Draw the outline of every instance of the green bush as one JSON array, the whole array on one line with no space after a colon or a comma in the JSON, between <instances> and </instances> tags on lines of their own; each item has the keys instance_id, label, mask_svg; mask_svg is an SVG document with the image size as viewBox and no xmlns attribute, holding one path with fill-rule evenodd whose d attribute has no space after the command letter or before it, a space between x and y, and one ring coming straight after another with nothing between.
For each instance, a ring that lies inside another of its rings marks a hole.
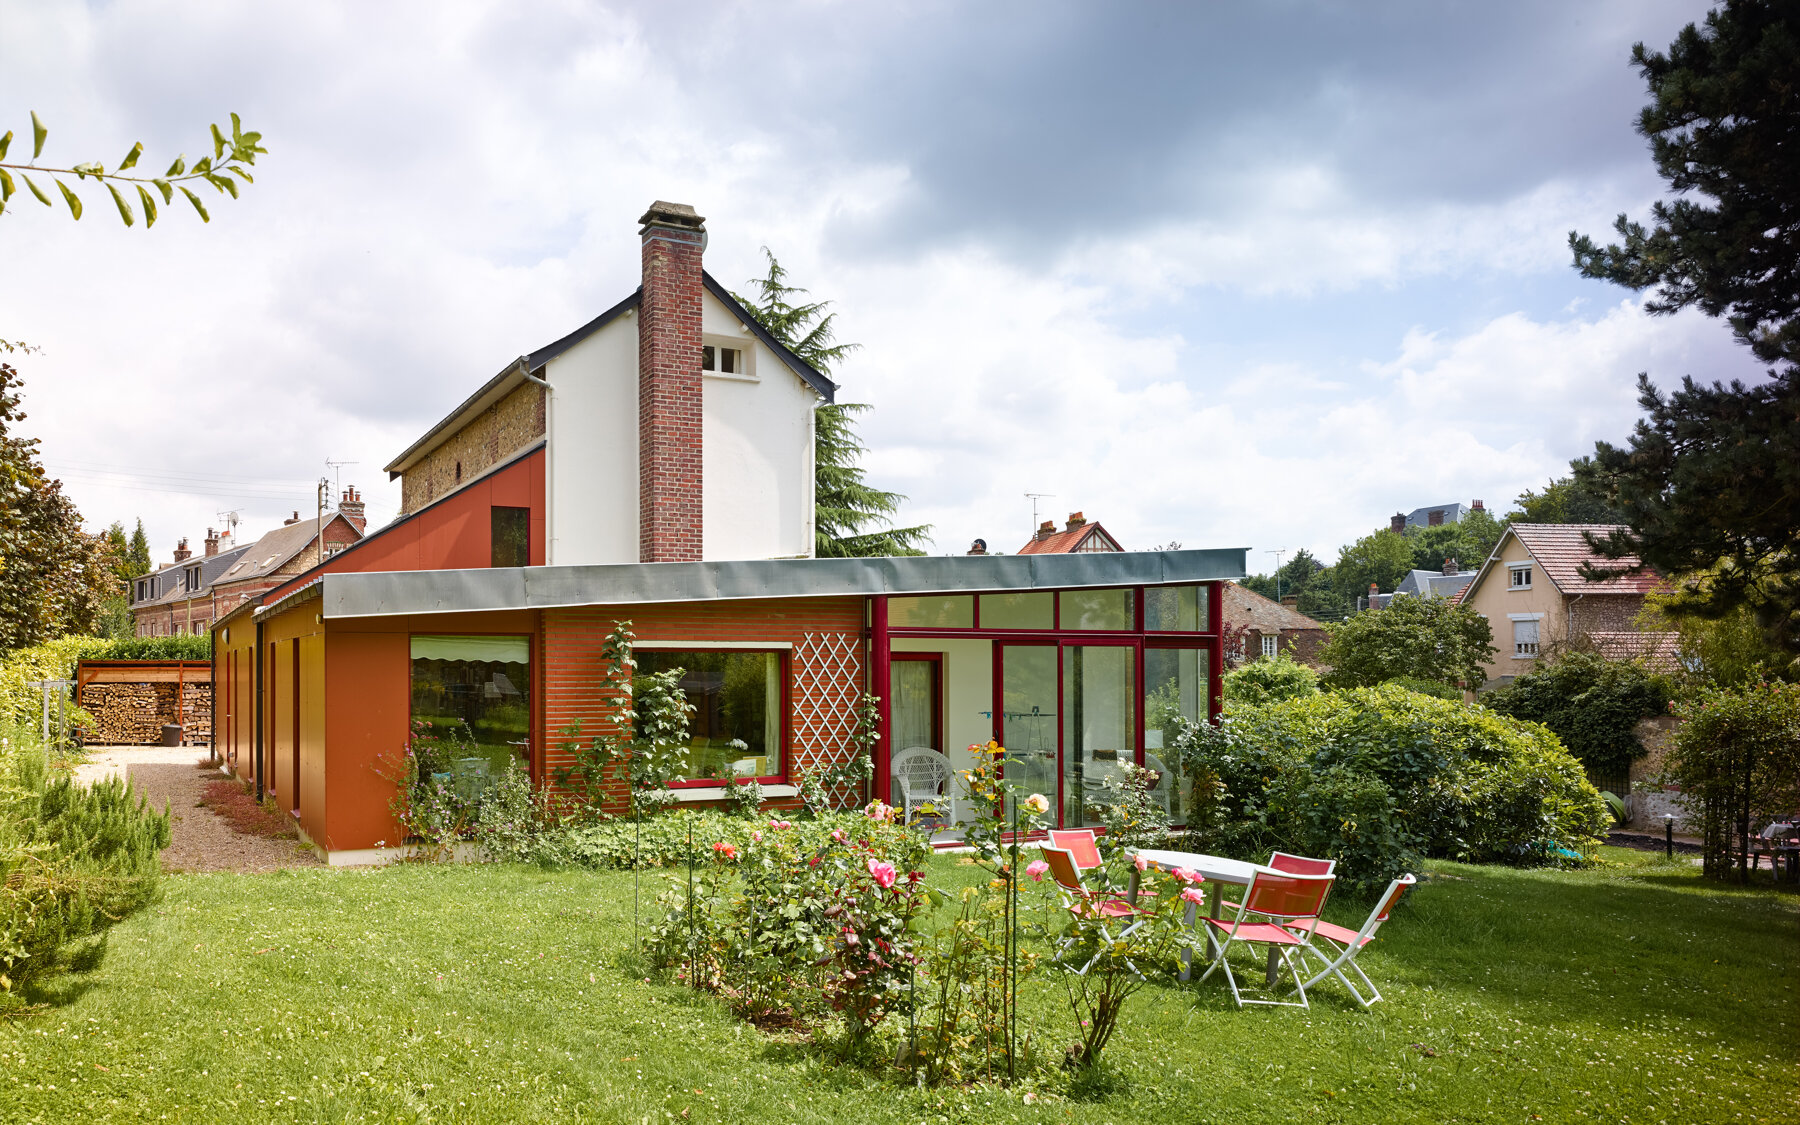
<instances>
[{"instance_id":1,"label":"green bush","mask_svg":"<svg viewBox=\"0 0 1800 1125\"><path fill-rule=\"evenodd\" d=\"M1238 703L1261 704L1316 694L1318 690L1318 674L1311 668L1295 661L1285 650L1270 658L1249 662L1225 674L1222 678L1225 700Z\"/></svg>"},{"instance_id":2,"label":"green bush","mask_svg":"<svg viewBox=\"0 0 1800 1125\"><path fill-rule=\"evenodd\" d=\"M1384 682L1389 685L1436 698L1457 701L1463 701L1464 691L1454 684L1442 681L1407 677L1398 677Z\"/></svg>"},{"instance_id":3,"label":"green bush","mask_svg":"<svg viewBox=\"0 0 1800 1125\"><path fill-rule=\"evenodd\" d=\"M170 843L169 812L157 813L120 778L85 787L66 777L50 779L41 742L27 725L0 723L0 865L0 1010L19 1003L22 991L33 981L68 965L72 946L97 935L155 898L160 868L158 852Z\"/></svg>"},{"instance_id":4,"label":"green bush","mask_svg":"<svg viewBox=\"0 0 1800 1125\"><path fill-rule=\"evenodd\" d=\"M1190 828L1207 850L1244 857L1278 849L1334 858L1345 888L1363 893L1378 888L1393 876L1418 866L1420 854L1477 862L1552 863L1592 848L1606 823L1605 806L1578 764L1545 728L1492 713L1485 709L1385 685L1253 706L1231 704L1219 725L1189 724L1175 742L1196 788Z\"/></svg>"},{"instance_id":5,"label":"green bush","mask_svg":"<svg viewBox=\"0 0 1800 1125\"><path fill-rule=\"evenodd\" d=\"M210 636L177 635L110 640L91 636L70 636L0 654L0 720L30 722L40 717L42 702L41 690L25 686L33 681L72 679L78 662L85 659L152 660L210 660Z\"/></svg>"},{"instance_id":6,"label":"green bush","mask_svg":"<svg viewBox=\"0 0 1800 1125\"><path fill-rule=\"evenodd\" d=\"M1442 599L1395 595L1384 608L1367 610L1339 623L1325 625L1331 638L1318 655L1319 662L1332 668L1323 685L1334 688L1374 686L1400 677L1480 686L1485 680L1485 666L1496 654L1488 621L1470 607Z\"/></svg>"},{"instance_id":7,"label":"green bush","mask_svg":"<svg viewBox=\"0 0 1800 1125\"><path fill-rule=\"evenodd\" d=\"M1647 753L1633 729L1642 719L1664 713L1671 698L1667 680L1632 662L1608 660L1594 653L1570 652L1521 676L1482 700L1490 709L1520 719L1543 723L1557 734L1567 749L1588 768L1603 776L1623 776L1632 762Z\"/></svg>"},{"instance_id":8,"label":"green bush","mask_svg":"<svg viewBox=\"0 0 1800 1125\"><path fill-rule=\"evenodd\" d=\"M1689 816L1698 819L1703 839L1705 873L1710 877L1745 879L1751 837L1765 822L1790 815L1800 807L1800 685L1766 682L1731 690L1703 689L1682 700L1676 712L1686 721L1678 729L1660 781L1680 787Z\"/></svg>"}]
</instances>

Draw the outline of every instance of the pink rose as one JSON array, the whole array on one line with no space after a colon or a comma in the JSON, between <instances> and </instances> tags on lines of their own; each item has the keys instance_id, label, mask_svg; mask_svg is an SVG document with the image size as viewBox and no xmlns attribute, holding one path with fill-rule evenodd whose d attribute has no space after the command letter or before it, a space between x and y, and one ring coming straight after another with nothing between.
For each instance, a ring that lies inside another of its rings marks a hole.
<instances>
[{"instance_id":1,"label":"pink rose","mask_svg":"<svg viewBox=\"0 0 1800 1125\"><path fill-rule=\"evenodd\" d=\"M1150 865L1148 860L1142 856L1134 856L1134 865L1139 872L1146 871Z\"/></svg>"},{"instance_id":2,"label":"pink rose","mask_svg":"<svg viewBox=\"0 0 1800 1125\"><path fill-rule=\"evenodd\" d=\"M1049 866L1044 860L1036 860L1027 865L1025 871L1033 880L1041 882L1043 877L1049 870Z\"/></svg>"},{"instance_id":3,"label":"pink rose","mask_svg":"<svg viewBox=\"0 0 1800 1125\"><path fill-rule=\"evenodd\" d=\"M841 829L835 829L830 833L830 838L835 842L841 845L847 842L847 837Z\"/></svg>"},{"instance_id":4,"label":"pink rose","mask_svg":"<svg viewBox=\"0 0 1800 1125\"><path fill-rule=\"evenodd\" d=\"M1196 887L1191 886L1181 891L1181 898L1189 902L1197 905L1202 903L1204 898L1203 892Z\"/></svg>"},{"instance_id":5,"label":"pink rose","mask_svg":"<svg viewBox=\"0 0 1800 1125\"><path fill-rule=\"evenodd\" d=\"M750 838L753 843L760 843L763 838L763 834L759 831L753 831Z\"/></svg>"},{"instance_id":6,"label":"pink rose","mask_svg":"<svg viewBox=\"0 0 1800 1125\"><path fill-rule=\"evenodd\" d=\"M1173 873L1175 877L1184 883L1192 884L1202 882L1202 877L1195 871L1189 868L1176 868Z\"/></svg>"},{"instance_id":7,"label":"pink rose","mask_svg":"<svg viewBox=\"0 0 1800 1125\"><path fill-rule=\"evenodd\" d=\"M891 889L895 884L897 877L897 872L894 866L890 863L871 858L868 861L868 869L871 877L882 889Z\"/></svg>"},{"instance_id":8,"label":"pink rose","mask_svg":"<svg viewBox=\"0 0 1800 1125\"><path fill-rule=\"evenodd\" d=\"M783 820L770 820L770 828L777 831L786 830L792 827L791 822Z\"/></svg>"}]
</instances>

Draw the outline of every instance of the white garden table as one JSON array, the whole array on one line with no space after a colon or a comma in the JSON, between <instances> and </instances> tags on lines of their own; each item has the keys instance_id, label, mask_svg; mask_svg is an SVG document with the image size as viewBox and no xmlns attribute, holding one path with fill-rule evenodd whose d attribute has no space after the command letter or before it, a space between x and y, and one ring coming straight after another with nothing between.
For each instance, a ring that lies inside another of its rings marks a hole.
<instances>
[{"instance_id":1,"label":"white garden table","mask_svg":"<svg viewBox=\"0 0 1800 1125\"><path fill-rule=\"evenodd\" d=\"M1128 849L1128 854L1168 872L1183 868L1194 871L1208 882L1248 886L1256 872L1267 869L1256 864L1207 854L1155 849ZM1139 888L1140 874L1134 862L1127 889L1127 902L1135 903ZM1216 889L1208 894L1210 918L1220 918L1221 896ZM1183 949L1181 980L1188 980L1190 973L1191 949ZM1205 927L1207 948L1216 955L1216 942L1211 926ZM1190 903L1183 918L1190 930L1196 922L1194 905ZM1276 951L1270 947L1270 974L1272 979L1277 958Z\"/></svg>"}]
</instances>

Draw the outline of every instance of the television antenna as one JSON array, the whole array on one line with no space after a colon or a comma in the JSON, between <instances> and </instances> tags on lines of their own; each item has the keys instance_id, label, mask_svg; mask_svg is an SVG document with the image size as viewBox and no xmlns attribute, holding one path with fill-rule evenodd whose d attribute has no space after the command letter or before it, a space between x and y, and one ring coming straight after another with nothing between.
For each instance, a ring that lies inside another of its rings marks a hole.
<instances>
[{"instance_id":1,"label":"television antenna","mask_svg":"<svg viewBox=\"0 0 1800 1125\"><path fill-rule=\"evenodd\" d=\"M1039 527L1038 512L1038 500L1044 498L1053 498L1056 494L1028 492L1023 494L1032 501L1031 535L1035 536Z\"/></svg>"},{"instance_id":2,"label":"television antenna","mask_svg":"<svg viewBox=\"0 0 1800 1125\"><path fill-rule=\"evenodd\" d=\"M359 464L359 461L349 460L334 460L328 457L324 462L332 473L334 493L341 494L341 475L339 471L342 466Z\"/></svg>"},{"instance_id":3,"label":"television antenna","mask_svg":"<svg viewBox=\"0 0 1800 1125\"><path fill-rule=\"evenodd\" d=\"M1276 556L1276 563L1274 575L1277 589L1277 596L1275 600L1279 603L1281 599L1281 573L1282 557L1288 550L1287 548L1268 549L1264 552Z\"/></svg>"}]
</instances>

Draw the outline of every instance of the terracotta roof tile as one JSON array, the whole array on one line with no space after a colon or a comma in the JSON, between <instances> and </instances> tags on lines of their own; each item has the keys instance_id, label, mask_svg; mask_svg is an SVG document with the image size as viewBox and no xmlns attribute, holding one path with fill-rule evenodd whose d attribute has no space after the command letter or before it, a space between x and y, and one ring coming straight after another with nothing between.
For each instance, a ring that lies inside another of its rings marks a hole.
<instances>
[{"instance_id":1,"label":"terracotta roof tile","mask_svg":"<svg viewBox=\"0 0 1800 1125\"><path fill-rule=\"evenodd\" d=\"M1599 539L1622 525L1512 524L1511 530L1537 561L1546 575L1563 594L1643 594L1658 588L1663 582L1655 572L1648 570L1633 574L1623 574L1603 582L1592 581L1580 575L1580 564L1589 561L1613 568L1624 568L1638 565L1640 560L1634 557L1612 560L1601 559L1586 542L1585 535L1592 533Z\"/></svg>"},{"instance_id":2,"label":"terracotta roof tile","mask_svg":"<svg viewBox=\"0 0 1800 1125\"><path fill-rule=\"evenodd\" d=\"M1234 582L1225 582L1222 588L1222 621L1229 626L1254 628L1263 633L1292 630L1323 629L1321 623L1291 608L1247 589Z\"/></svg>"},{"instance_id":3,"label":"terracotta roof tile","mask_svg":"<svg viewBox=\"0 0 1800 1125\"><path fill-rule=\"evenodd\" d=\"M1053 533L1040 539L1035 537L1016 553L1021 554L1075 553L1082 541L1092 534L1098 534L1108 544L1103 550L1112 551L1121 550L1117 542L1101 526L1097 521L1090 521L1074 528Z\"/></svg>"}]
</instances>

